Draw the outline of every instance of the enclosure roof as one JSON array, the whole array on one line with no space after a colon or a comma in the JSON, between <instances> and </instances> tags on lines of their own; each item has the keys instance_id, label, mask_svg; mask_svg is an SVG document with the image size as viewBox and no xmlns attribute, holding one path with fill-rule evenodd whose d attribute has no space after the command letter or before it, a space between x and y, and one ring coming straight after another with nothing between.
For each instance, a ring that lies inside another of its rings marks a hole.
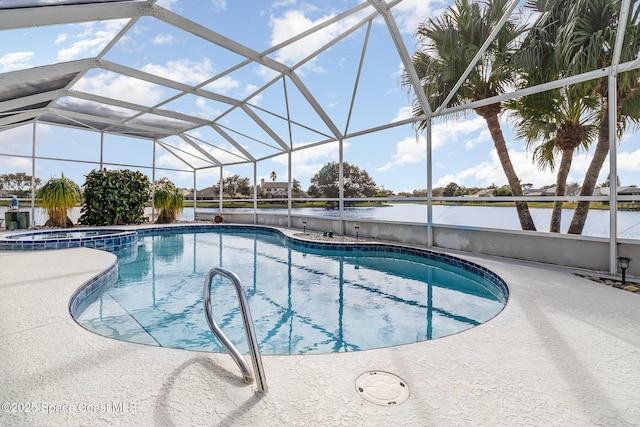
<instances>
[{"instance_id":1,"label":"enclosure roof","mask_svg":"<svg viewBox=\"0 0 640 427\"><path fill-rule=\"evenodd\" d=\"M50 62L0 73L0 130L35 122L154 140L193 168L251 162L289 152L301 146L312 146L349 137L349 121L353 111L363 62L371 34L383 32L389 46L398 49L397 64L410 62L408 51L393 18L392 7L401 2L365 1L336 12L300 31L289 30L291 36L282 40L253 40L250 33L255 22L237 22L238 31L231 37L228 24L207 13L188 17L170 9L173 1L137 0L0 0L0 37L27 30L40 32L29 42L42 43L52 34L42 29L54 28L58 33L55 43L70 25L110 27L93 56L69 59L72 55L53 57ZM357 42L349 41L353 56L361 65L343 76L351 81L350 90L343 94L349 107L337 115L321 102L323 86L314 84L305 70L320 55L355 35ZM156 32L156 37L178 34L186 41L184 58L167 58L162 51L162 44L145 46L132 55L125 55L132 41L149 28ZM150 92L148 99L135 98L115 88L125 80L129 87ZM181 61L206 73L206 77L174 72L171 67ZM287 55L290 49L308 46L304 57ZM148 57L158 66L141 66L142 59ZM232 6L255 7L255 3L239 1ZM232 90L242 83L243 92ZM107 82L98 89L96 81ZM362 126L357 133L369 131Z\"/></svg>"},{"instance_id":2,"label":"enclosure roof","mask_svg":"<svg viewBox=\"0 0 640 427\"><path fill-rule=\"evenodd\" d=\"M581 81L611 75L640 66L640 59L620 64L621 42L616 44L613 63L608 67L461 105L448 104L469 75L470 65L441 106L430 107L412 63L410 52L416 49L413 33L417 25L434 16L411 16L411 25L398 26L409 21L406 15L429 14L430 6L415 0L366 0L334 1L311 0L304 3L305 11L317 12L314 19L283 20L269 16L269 5L253 0L216 1L141 0L0 0L0 127L1 131L33 123L56 125L154 141L192 169L253 162L308 148L409 124L422 119L453 113ZM524 1L511 0L505 8L505 15L470 63L476 64L499 29ZM50 46L50 56L30 62L34 46ZM413 96L424 116L409 117L414 103ZM626 19L631 2L625 1L621 19ZM616 40L624 39L625 27L619 28ZM290 1L275 1L271 5L288 5Z\"/></svg>"}]
</instances>

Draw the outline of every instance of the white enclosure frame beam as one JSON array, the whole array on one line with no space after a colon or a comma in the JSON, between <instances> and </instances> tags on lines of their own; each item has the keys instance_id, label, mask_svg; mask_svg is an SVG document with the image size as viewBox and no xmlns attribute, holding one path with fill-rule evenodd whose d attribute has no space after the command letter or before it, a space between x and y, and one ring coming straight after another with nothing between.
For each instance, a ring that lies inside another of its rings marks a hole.
<instances>
[{"instance_id":1,"label":"white enclosure frame beam","mask_svg":"<svg viewBox=\"0 0 640 427\"><path fill-rule=\"evenodd\" d=\"M0 18L0 29L15 29L54 25L79 23L119 19L127 19L150 14L151 10L142 3L130 2L103 2L86 4L72 4L11 9L1 9Z\"/></svg>"},{"instance_id":2,"label":"white enclosure frame beam","mask_svg":"<svg viewBox=\"0 0 640 427\"><path fill-rule=\"evenodd\" d=\"M428 118L432 115L432 111L425 94L421 87L420 80L414 67L410 56L403 43L402 38L389 7L383 0L367 0L378 12L384 19L388 30L391 36L403 64L404 68L407 73L415 94L422 109Z\"/></svg>"}]
</instances>

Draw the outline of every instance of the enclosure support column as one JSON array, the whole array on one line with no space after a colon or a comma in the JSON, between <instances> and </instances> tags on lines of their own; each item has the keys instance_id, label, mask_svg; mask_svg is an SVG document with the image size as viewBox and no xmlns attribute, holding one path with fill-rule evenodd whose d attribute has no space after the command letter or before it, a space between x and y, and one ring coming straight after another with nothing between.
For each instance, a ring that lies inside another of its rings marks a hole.
<instances>
[{"instance_id":1,"label":"enclosure support column","mask_svg":"<svg viewBox=\"0 0 640 427\"><path fill-rule=\"evenodd\" d=\"M100 168L102 171L103 167L103 161L104 143L104 132L100 132Z\"/></svg>"},{"instance_id":2,"label":"enclosure support column","mask_svg":"<svg viewBox=\"0 0 640 427\"><path fill-rule=\"evenodd\" d=\"M254 182L253 189L253 225L257 224L257 170L257 161L253 161L253 184Z\"/></svg>"},{"instance_id":3,"label":"enclosure support column","mask_svg":"<svg viewBox=\"0 0 640 427\"><path fill-rule=\"evenodd\" d=\"M608 118L609 122L609 156L610 162L609 185L610 194L609 199L610 227L610 247L609 256L610 274L614 276L617 272L617 195L618 191L617 174L617 133L617 78L613 71L608 78L608 90L609 114Z\"/></svg>"},{"instance_id":4,"label":"enclosure support column","mask_svg":"<svg viewBox=\"0 0 640 427\"><path fill-rule=\"evenodd\" d=\"M288 211L288 228L290 229L292 226L292 217L291 219L292 211L292 174L291 170L292 164L292 154L290 150L288 153Z\"/></svg>"},{"instance_id":5,"label":"enclosure support column","mask_svg":"<svg viewBox=\"0 0 640 427\"><path fill-rule=\"evenodd\" d=\"M31 163L32 161L31 182L31 210L30 217L31 215L30 225L33 226L35 225L35 175L36 171L35 167L36 151L36 135L37 121L33 121L32 142L32 156ZM5 227L8 227L8 224L5 224Z\"/></svg>"},{"instance_id":6,"label":"enclosure support column","mask_svg":"<svg viewBox=\"0 0 640 427\"><path fill-rule=\"evenodd\" d=\"M344 180L343 171L344 173L343 164L343 140L341 137L338 142L339 142L339 226L340 234L344 233L343 215L344 211Z\"/></svg>"},{"instance_id":7,"label":"enclosure support column","mask_svg":"<svg viewBox=\"0 0 640 427\"><path fill-rule=\"evenodd\" d=\"M197 175L197 171L195 168L193 171L193 195L194 195L193 199L193 203L194 221L197 221L197 213L196 215L197 206L196 197L195 197L197 190L196 191L197 182L197 178L196 173Z\"/></svg>"},{"instance_id":8,"label":"enclosure support column","mask_svg":"<svg viewBox=\"0 0 640 427\"><path fill-rule=\"evenodd\" d=\"M223 207L223 167L221 164L220 168L219 185L219 215L222 215Z\"/></svg>"},{"instance_id":9,"label":"enclosure support column","mask_svg":"<svg viewBox=\"0 0 640 427\"><path fill-rule=\"evenodd\" d=\"M617 272L617 214L618 210L617 205L618 192L617 173L617 112L618 108L617 89L617 67L620 62L622 48L625 37L626 24L629 18L631 7L631 0L623 0L620 8L619 25L617 29L616 38L614 43L610 69L608 79L608 95L607 95L609 106L608 116L609 124L609 146L610 170L609 174L610 190L609 208L610 216L610 246L609 257L610 273L614 276Z\"/></svg>"},{"instance_id":10,"label":"enclosure support column","mask_svg":"<svg viewBox=\"0 0 640 427\"><path fill-rule=\"evenodd\" d=\"M427 178L427 247L433 247L433 216L432 193L433 180L432 157L432 118L429 118L427 122L426 141L426 156Z\"/></svg>"},{"instance_id":11,"label":"enclosure support column","mask_svg":"<svg viewBox=\"0 0 640 427\"><path fill-rule=\"evenodd\" d=\"M291 170L292 158L293 141L291 121L288 92L287 91L286 79L282 75L282 79L283 85L285 102L287 117L287 121L289 137L288 158L288 184L287 199L288 213L287 217L288 221L288 228L292 228L292 222L291 218L292 210L292 199L291 201L292 193L291 189L292 185L292 174Z\"/></svg>"},{"instance_id":12,"label":"enclosure support column","mask_svg":"<svg viewBox=\"0 0 640 427\"><path fill-rule=\"evenodd\" d=\"M155 206L155 185L156 179L155 174L156 170L155 166L156 156L156 149L157 141L154 138L152 148L152 191L151 198L152 196L151 213L151 222L155 222L155 215L156 211Z\"/></svg>"}]
</instances>

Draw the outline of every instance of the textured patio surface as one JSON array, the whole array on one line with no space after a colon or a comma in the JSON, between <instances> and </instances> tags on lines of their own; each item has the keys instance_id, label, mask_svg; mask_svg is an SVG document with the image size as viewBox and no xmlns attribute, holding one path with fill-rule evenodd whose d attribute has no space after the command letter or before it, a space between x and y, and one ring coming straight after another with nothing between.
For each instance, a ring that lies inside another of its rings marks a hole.
<instances>
[{"instance_id":1,"label":"textured patio surface","mask_svg":"<svg viewBox=\"0 0 640 427\"><path fill-rule=\"evenodd\" d=\"M342 354L262 357L270 392L264 396L255 393L254 387L243 383L231 356L162 348L116 341L93 334L75 324L68 311L69 299L75 289L115 262L113 254L84 248L39 252L0 252L0 426L199 426L204 425L281 426L640 426L640 296L581 278L566 269L494 258L457 254L492 269L506 280L512 293L504 311L490 322L456 335L427 342L384 349ZM406 402L384 407L364 400L354 385L360 374L376 370L392 373L403 379L410 390Z\"/></svg>"}]
</instances>

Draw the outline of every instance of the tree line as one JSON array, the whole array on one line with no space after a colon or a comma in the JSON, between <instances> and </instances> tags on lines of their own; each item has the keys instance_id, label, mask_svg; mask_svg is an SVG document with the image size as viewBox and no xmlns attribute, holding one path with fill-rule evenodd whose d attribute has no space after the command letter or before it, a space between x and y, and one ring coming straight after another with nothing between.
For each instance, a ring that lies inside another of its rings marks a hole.
<instances>
[{"instance_id":1,"label":"tree line","mask_svg":"<svg viewBox=\"0 0 640 427\"><path fill-rule=\"evenodd\" d=\"M507 19L480 59L472 67L462 85L458 87L458 81L490 35L508 12L511 2L507 0L489 0L473 3L468 0L457 0L440 17L429 19L417 27L416 38L420 47L411 58L431 110L465 104L500 95L509 90L531 87L606 67L614 63L614 47L620 47L620 63L635 60L640 53L640 13L637 9L630 11L627 21L620 23L622 0L559 0L529 1L525 3L526 12ZM556 170L556 195L566 195L567 179L574 154L582 150L593 149L593 157L580 188L580 196L591 196L609 150L609 107L611 101L608 80L608 76L569 85L513 100L476 107L472 111L485 119L512 195L523 195L521 183L511 161L499 118L505 111L514 125L517 137L525 142L539 168ZM621 136L629 125L637 125L640 119L640 70L635 69L617 75L615 111L617 135ZM573 234L581 234L588 214L590 201L579 201L568 231ZM536 230L526 202L515 202L522 229ZM563 201L554 203L550 231L559 232ZM419 99L414 93L413 115L418 118L425 113ZM621 46L615 46L618 24L625 25L626 34ZM411 77L406 71L401 82L413 93ZM418 122L416 129L423 132L429 124L427 119ZM537 18L529 24L527 11Z\"/></svg>"},{"instance_id":2,"label":"tree line","mask_svg":"<svg viewBox=\"0 0 640 427\"><path fill-rule=\"evenodd\" d=\"M343 166L343 194L345 198L362 198L388 196L393 195L392 191L379 188L367 171L344 161ZM320 198L340 198L339 185L339 164L332 161L321 168L311 179L311 184L306 193L309 197ZM31 190L31 176L24 173L0 175L0 189L5 189L14 193L19 197L29 197ZM253 193L250 178L235 174L222 180L223 193L233 196L239 196L251 197ZM296 179L292 179L292 190L294 194L302 193L301 183ZM213 186L214 192L219 195L220 181L218 184ZM36 177L35 181L37 190L42 180ZM273 181L278 177L273 171L270 176Z\"/></svg>"}]
</instances>

